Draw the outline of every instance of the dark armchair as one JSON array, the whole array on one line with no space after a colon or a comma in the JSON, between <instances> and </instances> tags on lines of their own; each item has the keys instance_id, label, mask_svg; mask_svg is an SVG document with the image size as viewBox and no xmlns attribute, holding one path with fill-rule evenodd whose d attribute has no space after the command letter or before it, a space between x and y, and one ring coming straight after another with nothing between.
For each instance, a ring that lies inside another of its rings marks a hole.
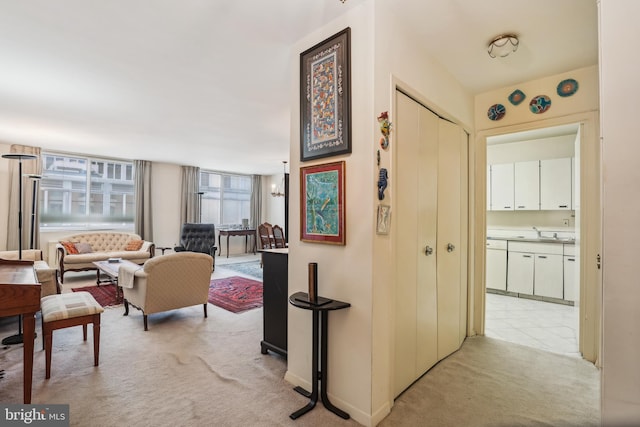
<instances>
[{"instance_id":1,"label":"dark armchair","mask_svg":"<svg viewBox=\"0 0 640 427\"><path fill-rule=\"evenodd\" d=\"M217 248L215 245L215 228L214 224L189 223L185 223L182 227L180 238L180 244L174 248L174 252L185 252L183 251L202 253L209 255L213 258L213 262L212 269L215 270L215 255Z\"/></svg>"}]
</instances>

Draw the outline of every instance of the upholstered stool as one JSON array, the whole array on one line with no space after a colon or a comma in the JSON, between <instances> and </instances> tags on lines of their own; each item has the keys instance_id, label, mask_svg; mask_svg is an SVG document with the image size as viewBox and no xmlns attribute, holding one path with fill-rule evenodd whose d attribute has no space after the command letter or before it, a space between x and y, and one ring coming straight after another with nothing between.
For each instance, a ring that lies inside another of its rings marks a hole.
<instances>
[{"instance_id":1,"label":"upholstered stool","mask_svg":"<svg viewBox=\"0 0 640 427\"><path fill-rule=\"evenodd\" d=\"M52 334L53 330L74 326L83 325L83 340L87 341L87 324L93 323L94 366L98 366L99 362L100 320L100 315L104 310L102 306L98 303L90 293L86 292L72 292L46 296L41 299L42 324L43 336L45 347L46 369L46 379L50 378L52 345Z\"/></svg>"}]
</instances>

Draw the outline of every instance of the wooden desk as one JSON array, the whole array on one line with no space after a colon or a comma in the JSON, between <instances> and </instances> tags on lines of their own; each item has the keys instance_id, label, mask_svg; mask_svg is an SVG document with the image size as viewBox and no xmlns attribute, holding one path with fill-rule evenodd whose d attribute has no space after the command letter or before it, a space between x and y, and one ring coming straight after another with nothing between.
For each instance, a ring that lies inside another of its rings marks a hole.
<instances>
[{"instance_id":1,"label":"wooden desk","mask_svg":"<svg viewBox=\"0 0 640 427\"><path fill-rule=\"evenodd\" d=\"M221 256L221 245L220 240L221 236L226 236L227 240L226 244L227 254L227 259L229 256L229 236L245 236L245 252L248 252L248 238L252 236L253 238L253 253L256 253L256 229L229 229L227 230L219 230L218 241L219 252L218 255Z\"/></svg>"},{"instance_id":2,"label":"wooden desk","mask_svg":"<svg viewBox=\"0 0 640 427\"><path fill-rule=\"evenodd\" d=\"M34 341L35 323L35 313L40 310L41 286L38 282L32 261L18 261L0 260L0 317L23 315L23 341L24 377L23 382L24 386L24 404L31 404Z\"/></svg>"}]
</instances>

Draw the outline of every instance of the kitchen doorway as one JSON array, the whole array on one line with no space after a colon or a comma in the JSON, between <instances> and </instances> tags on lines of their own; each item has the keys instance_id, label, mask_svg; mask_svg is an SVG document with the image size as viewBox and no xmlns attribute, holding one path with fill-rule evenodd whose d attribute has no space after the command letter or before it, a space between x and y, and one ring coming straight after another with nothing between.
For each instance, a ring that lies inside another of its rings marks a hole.
<instances>
[{"instance_id":1,"label":"kitchen doorway","mask_svg":"<svg viewBox=\"0 0 640 427\"><path fill-rule=\"evenodd\" d=\"M601 288L600 272L593 263L586 263L585 257L596 258L600 246L599 191L599 173L591 165L599 165L599 153L593 116L576 115L573 121L551 120L544 124L511 127L511 132L481 132L478 136L478 146L476 182L481 183L480 173L486 173L485 193L477 191L477 197L487 197L482 224L486 224L482 243L484 271L483 285L476 297L483 300L476 320L479 334L572 356L582 357L595 363L598 356L599 329L598 324L600 302L597 291ZM569 202L560 202L554 198L555 206L544 205L549 200L535 191L549 192L549 180L557 190L569 188ZM535 189L533 199L540 200L540 206L527 206L523 199L514 197L511 203L504 202L504 194L514 194L517 187L521 193ZM554 163L571 171L548 179ZM491 170L493 165L498 165L495 171Z\"/></svg>"}]
</instances>

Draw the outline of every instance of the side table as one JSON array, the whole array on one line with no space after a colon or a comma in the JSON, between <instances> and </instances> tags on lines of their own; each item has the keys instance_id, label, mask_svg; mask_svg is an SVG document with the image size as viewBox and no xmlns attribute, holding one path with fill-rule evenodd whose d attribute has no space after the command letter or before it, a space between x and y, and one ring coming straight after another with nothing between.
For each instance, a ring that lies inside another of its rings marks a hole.
<instances>
[{"instance_id":1,"label":"side table","mask_svg":"<svg viewBox=\"0 0 640 427\"><path fill-rule=\"evenodd\" d=\"M317 298L318 302L314 303L309 302L309 297L307 293L301 292L293 293L289 298L289 302L294 306L303 309L312 311L312 391L309 392L298 386L293 389L303 395L310 398L310 402L305 406L290 415L290 419L296 419L313 409L317 403L319 394L325 408L344 419L349 419L350 415L336 407L329 401L327 394L327 384L328 376L327 363L328 315L329 311L338 310L350 307L350 303L319 297ZM320 381L322 383L320 388L319 386ZM318 360L320 356L320 365Z\"/></svg>"},{"instance_id":2,"label":"side table","mask_svg":"<svg viewBox=\"0 0 640 427\"><path fill-rule=\"evenodd\" d=\"M174 249L171 247L161 247L157 246L156 249L161 250L161 255L164 255L166 250Z\"/></svg>"}]
</instances>

